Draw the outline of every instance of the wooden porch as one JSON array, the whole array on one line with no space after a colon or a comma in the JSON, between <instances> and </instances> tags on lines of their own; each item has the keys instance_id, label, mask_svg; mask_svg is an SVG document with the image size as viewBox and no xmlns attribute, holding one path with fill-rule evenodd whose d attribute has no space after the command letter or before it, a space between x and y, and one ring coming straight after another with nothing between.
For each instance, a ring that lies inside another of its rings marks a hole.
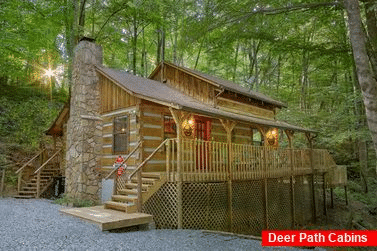
<instances>
[{"instance_id":1,"label":"wooden porch","mask_svg":"<svg viewBox=\"0 0 377 251\"><path fill-rule=\"evenodd\" d=\"M268 178L276 178L327 172L332 167L337 165L327 150L321 149L287 149L250 145L198 140L189 140L185 139L180 141L180 147L178 144L178 139L167 139L164 150L166 154L166 172L167 180L173 182L178 181L179 177L185 182L217 182L230 180L252 180ZM178 154L178 148L182 149L180 157Z\"/></svg>"},{"instance_id":2,"label":"wooden porch","mask_svg":"<svg viewBox=\"0 0 377 251\"><path fill-rule=\"evenodd\" d=\"M137 168L115 178L116 184L112 201L105 203L105 208L110 208L127 212L132 210L142 212L143 205L152 210L147 213L160 215L166 209L160 208L157 197L168 198L176 203L170 210L169 215L176 215L177 227L182 228L186 226L188 219L196 221L195 217L186 214L193 214L188 207L187 196L194 198L199 193L203 193L202 189L191 191L192 187L204 187L208 183L208 189L215 184L222 188L218 190L210 190L215 193L224 193L227 203L221 202L223 209L229 213L223 215L228 221L224 226L236 226L232 216L237 213L238 207L235 203L241 197L233 197L233 193L238 193L237 188L243 184L251 184L258 191L264 190L259 196L264 209L262 211L265 216L265 225L268 229L268 213L271 209L269 205L277 202L267 188L275 189L281 187L281 191L287 211L293 226L296 222L295 208L299 202L294 196L306 196L309 209L314 220L317 214L316 209L316 196L314 190L319 184L313 176L325 178L332 168L337 168L336 164L327 150L319 149L301 149L281 148L258 146L191 139L183 139L174 138L164 140ZM165 157L159 173L148 171L148 163L156 157L161 161L161 154ZM142 147L142 141L129 155L124 162L138 149ZM163 222L171 217L167 215ZM108 175L115 174L117 169ZM172 208L176 208L177 212L173 212ZM152 197L155 193L160 195ZM322 186L325 190L325 182Z\"/></svg>"}]
</instances>

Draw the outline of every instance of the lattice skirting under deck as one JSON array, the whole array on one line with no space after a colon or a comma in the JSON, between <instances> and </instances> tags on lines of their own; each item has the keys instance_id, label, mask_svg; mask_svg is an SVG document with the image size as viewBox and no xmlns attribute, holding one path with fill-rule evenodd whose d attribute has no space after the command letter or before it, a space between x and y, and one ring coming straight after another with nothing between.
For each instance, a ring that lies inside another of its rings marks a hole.
<instances>
[{"instance_id":1,"label":"lattice skirting under deck","mask_svg":"<svg viewBox=\"0 0 377 251\"><path fill-rule=\"evenodd\" d=\"M238 233L259 235L263 229L287 229L305 224L311 221L313 213L312 178L309 174L305 176L297 176L293 178L293 186L290 177L274 179L241 181L232 181L231 186L227 182L207 183L196 182L194 183L184 183L182 189L182 227L186 229L204 229L224 231L229 231ZM143 204L143 211L153 215L155 223L157 228L178 228L178 218L177 183L167 182L147 201ZM232 190L232 202L230 207L228 202L230 186ZM316 207L321 207L318 201Z\"/></svg>"}]
</instances>

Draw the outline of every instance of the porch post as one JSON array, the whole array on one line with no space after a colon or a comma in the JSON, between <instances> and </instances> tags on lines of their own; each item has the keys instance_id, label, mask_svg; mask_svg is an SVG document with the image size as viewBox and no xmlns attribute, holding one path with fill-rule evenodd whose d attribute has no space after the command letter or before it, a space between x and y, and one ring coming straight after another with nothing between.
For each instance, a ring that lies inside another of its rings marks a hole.
<instances>
[{"instance_id":1,"label":"porch post","mask_svg":"<svg viewBox=\"0 0 377 251\"><path fill-rule=\"evenodd\" d=\"M287 136L288 140L289 154L289 163L291 167L291 174L290 178L291 190L291 212L292 224L292 228L294 228L295 224L295 205L294 186L294 172L293 153L293 147L292 143L293 135L294 132L290 130L286 129L285 132Z\"/></svg>"},{"instance_id":2,"label":"porch post","mask_svg":"<svg viewBox=\"0 0 377 251\"><path fill-rule=\"evenodd\" d=\"M3 167L2 172L2 176L0 188L0 194L3 195L5 181L6 167Z\"/></svg>"},{"instance_id":3,"label":"porch post","mask_svg":"<svg viewBox=\"0 0 377 251\"><path fill-rule=\"evenodd\" d=\"M176 125L177 135L177 172L178 176L177 189L177 224L178 229L182 229L183 227L183 196L182 192L183 184L182 176L181 163L181 157L182 151L181 147L182 137L182 129L181 131L182 120L179 116L177 111L169 107L169 109L177 126Z\"/></svg>"},{"instance_id":4,"label":"porch post","mask_svg":"<svg viewBox=\"0 0 377 251\"><path fill-rule=\"evenodd\" d=\"M313 203L312 213L313 223L316 223L316 215L317 217L316 205L315 186L314 177L315 177L314 173L313 156L313 144L312 139L313 141L313 137L311 134L307 132L305 135L308 141L308 143L310 150L309 155L310 159L311 173L311 177L312 195L312 205Z\"/></svg>"},{"instance_id":5,"label":"porch post","mask_svg":"<svg viewBox=\"0 0 377 251\"><path fill-rule=\"evenodd\" d=\"M265 229L269 229L269 223L268 225L269 220L268 209L268 188L267 169L267 162L266 157L267 159L266 148L267 140L266 135L267 129L258 125L257 124L257 128L263 138L264 145L263 143L262 159L263 175L263 191L264 191L263 195L263 199L264 219L264 225Z\"/></svg>"},{"instance_id":6,"label":"porch post","mask_svg":"<svg viewBox=\"0 0 377 251\"><path fill-rule=\"evenodd\" d=\"M232 141L232 132L236 124L236 122L227 120L225 121L221 119L220 120L227 134L228 155L228 179L227 177L228 185L228 199L227 197L228 203L228 207L229 217L228 222L229 226L229 231L232 231L233 222L232 203L232 168L233 154L231 145Z\"/></svg>"}]
</instances>

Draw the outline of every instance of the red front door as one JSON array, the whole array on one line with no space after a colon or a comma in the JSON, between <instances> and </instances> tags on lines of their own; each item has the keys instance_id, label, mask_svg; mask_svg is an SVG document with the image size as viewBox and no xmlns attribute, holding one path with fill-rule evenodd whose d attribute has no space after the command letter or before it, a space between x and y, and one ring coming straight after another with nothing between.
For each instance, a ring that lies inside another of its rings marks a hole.
<instances>
[{"instance_id":1,"label":"red front door","mask_svg":"<svg viewBox=\"0 0 377 251\"><path fill-rule=\"evenodd\" d=\"M209 163L209 153L211 130L211 119L205 117L195 116L195 127L196 131L195 136L198 141L197 140L196 155L197 156L196 163L196 167L199 169L205 169L208 167Z\"/></svg>"}]
</instances>

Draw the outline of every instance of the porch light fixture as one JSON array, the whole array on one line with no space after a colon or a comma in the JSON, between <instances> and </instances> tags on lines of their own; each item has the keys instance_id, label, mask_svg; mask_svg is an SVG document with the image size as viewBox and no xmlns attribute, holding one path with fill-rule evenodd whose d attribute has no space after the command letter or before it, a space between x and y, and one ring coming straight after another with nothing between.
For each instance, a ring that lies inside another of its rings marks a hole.
<instances>
[{"instance_id":1,"label":"porch light fixture","mask_svg":"<svg viewBox=\"0 0 377 251\"><path fill-rule=\"evenodd\" d=\"M183 131L184 135L188 137L192 135L194 128L194 121L191 117L190 119L184 121L182 127L183 125Z\"/></svg>"},{"instance_id":2,"label":"porch light fixture","mask_svg":"<svg viewBox=\"0 0 377 251\"><path fill-rule=\"evenodd\" d=\"M268 145L272 146L276 145L276 144L278 140L278 133L276 128L272 128L274 129L269 130L266 136L268 137L266 137L267 139Z\"/></svg>"}]
</instances>

